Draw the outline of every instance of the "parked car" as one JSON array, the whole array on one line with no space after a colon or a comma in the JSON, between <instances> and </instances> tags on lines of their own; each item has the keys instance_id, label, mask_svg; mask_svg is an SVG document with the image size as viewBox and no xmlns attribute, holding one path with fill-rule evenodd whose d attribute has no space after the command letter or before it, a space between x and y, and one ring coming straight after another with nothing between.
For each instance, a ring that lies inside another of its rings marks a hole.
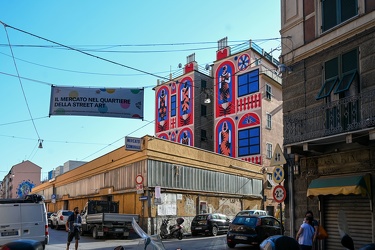
<instances>
[{"instance_id":1,"label":"parked car","mask_svg":"<svg viewBox=\"0 0 375 250\"><path fill-rule=\"evenodd\" d=\"M282 235L275 235L269 237L260 243L260 250L299 250L300 246L297 240L291 237L286 236Z\"/></svg>"},{"instance_id":2,"label":"parked car","mask_svg":"<svg viewBox=\"0 0 375 250\"><path fill-rule=\"evenodd\" d=\"M52 225L51 220L51 215L54 213L52 212L47 212L47 216L48 226L51 226Z\"/></svg>"},{"instance_id":3,"label":"parked car","mask_svg":"<svg viewBox=\"0 0 375 250\"><path fill-rule=\"evenodd\" d=\"M272 216L246 215L237 215L233 220L229 227L227 234L227 244L229 248L234 248L238 244L248 244L254 246L259 246L262 241L267 238L274 235L283 235L284 230L282 224L277 219Z\"/></svg>"},{"instance_id":4,"label":"parked car","mask_svg":"<svg viewBox=\"0 0 375 250\"><path fill-rule=\"evenodd\" d=\"M59 229L61 227L65 227L66 222L68 218L72 213L73 215L73 211L67 210L60 210L55 213L51 215L51 228Z\"/></svg>"},{"instance_id":5,"label":"parked car","mask_svg":"<svg viewBox=\"0 0 375 250\"><path fill-rule=\"evenodd\" d=\"M44 248L43 244L40 242L36 240L28 239L19 239L11 242L9 242L5 244L0 247L0 250L43 250Z\"/></svg>"},{"instance_id":6,"label":"parked car","mask_svg":"<svg viewBox=\"0 0 375 250\"><path fill-rule=\"evenodd\" d=\"M199 234L211 235L215 236L219 233L226 233L228 230L230 222L230 220L226 215L218 213L207 213L205 214L200 214L195 216L191 223L191 232L193 236L195 236Z\"/></svg>"},{"instance_id":7,"label":"parked car","mask_svg":"<svg viewBox=\"0 0 375 250\"><path fill-rule=\"evenodd\" d=\"M263 210L243 210L239 212L239 214L238 212L236 216L239 215L260 215L264 216L262 215L267 215L267 211Z\"/></svg>"}]
</instances>

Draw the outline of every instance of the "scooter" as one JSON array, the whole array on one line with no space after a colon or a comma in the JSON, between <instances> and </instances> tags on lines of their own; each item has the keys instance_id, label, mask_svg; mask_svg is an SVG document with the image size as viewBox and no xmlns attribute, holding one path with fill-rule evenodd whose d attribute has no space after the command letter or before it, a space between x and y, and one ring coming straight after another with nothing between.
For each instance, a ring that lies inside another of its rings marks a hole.
<instances>
[{"instance_id":1,"label":"scooter","mask_svg":"<svg viewBox=\"0 0 375 250\"><path fill-rule=\"evenodd\" d=\"M182 223L185 221L183 220L185 219L181 218L176 219L176 224L168 227L169 223L169 219L167 218L168 219L163 219L160 228L160 236L162 239L175 238L181 240L183 236L183 228Z\"/></svg>"}]
</instances>

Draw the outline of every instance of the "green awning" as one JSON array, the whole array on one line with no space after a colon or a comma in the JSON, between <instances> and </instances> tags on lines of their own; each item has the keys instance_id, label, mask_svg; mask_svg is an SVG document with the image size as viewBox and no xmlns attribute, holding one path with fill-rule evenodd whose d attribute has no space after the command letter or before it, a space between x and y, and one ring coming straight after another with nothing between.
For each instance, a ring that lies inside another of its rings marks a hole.
<instances>
[{"instance_id":1,"label":"green awning","mask_svg":"<svg viewBox=\"0 0 375 250\"><path fill-rule=\"evenodd\" d=\"M356 175L338 176L322 177L312 180L308 188L307 193L307 197L312 197L322 195L338 195L342 194L345 195L354 194L371 197L371 178L370 174L365 174L363 175Z\"/></svg>"}]
</instances>

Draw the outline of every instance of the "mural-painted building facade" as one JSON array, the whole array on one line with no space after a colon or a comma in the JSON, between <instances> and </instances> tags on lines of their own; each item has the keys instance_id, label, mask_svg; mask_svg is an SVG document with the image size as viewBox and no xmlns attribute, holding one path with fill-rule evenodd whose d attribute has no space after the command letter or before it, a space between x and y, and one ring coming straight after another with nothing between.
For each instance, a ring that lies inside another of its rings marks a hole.
<instances>
[{"instance_id":1,"label":"mural-painted building facade","mask_svg":"<svg viewBox=\"0 0 375 250\"><path fill-rule=\"evenodd\" d=\"M183 72L177 72L175 78L169 80L165 82L161 82L154 88L155 92L155 118L155 134L158 138L162 138L171 141L212 151L212 140L209 139L213 137L212 130L212 105L203 102L206 97L205 90L213 86L213 79L208 75L209 71L205 68L200 68L195 60L195 55L193 54L187 57L187 62L182 71Z\"/></svg>"},{"instance_id":2,"label":"mural-painted building facade","mask_svg":"<svg viewBox=\"0 0 375 250\"><path fill-rule=\"evenodd\" d=\"M33 188L41 183L41 167L35 164L30 161L25 161L20 163L13 166L12 167L9 172L4 178L1 185L2 194L2 198L23 198L30 193Z\"/></svg>"},{"instance_id":3,"label":"mural-painted building facade","mask_svg":"<svg viewBox=\"0 0 375 250\"><path fill-rule=\"evenodd\" d=\"M209 150L219 154L241 159L258 165L264 174L265 201L264 207L270 214L274 215L277 204L272 197L272 174L273 168L269 164L277 144L282 145L283 140L282 129L282 106L281 79L277 73L278 61L251 41L232 48L227 45L227 39L225 38L218 42L219 47L215 59L208 72L201 73L195 61L191 62L189 58L184 70L183 75L172 79L155 87L156 97L156 118L158 122L155 129L156 136L166 139ZM164 121L165 116L167 120L172 119L169 123Z\"/></svg>"}]
</instances>

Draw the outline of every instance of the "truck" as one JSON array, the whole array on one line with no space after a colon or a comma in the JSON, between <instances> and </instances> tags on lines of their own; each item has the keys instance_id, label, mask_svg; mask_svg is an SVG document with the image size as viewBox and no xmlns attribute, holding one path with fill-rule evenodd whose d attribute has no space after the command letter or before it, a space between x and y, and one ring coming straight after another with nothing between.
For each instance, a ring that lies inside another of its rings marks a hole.
<instances>
[{"instance_id":1,"label":"truck","mask_svg":"<svg viewBox=\"0 0 375 250\"><path fill-rule=\"evenodd\" d=\"M119 213L119 202L114 201L98 200L89 200L86 204L81 214L82 221L81 226L81 235L87 234L91 234L94 239L98 239L100 237L109 236L113 236L121 238L127 238L133 225L131 225L133 218L138 222L139 220L139 215L135 214L123 214Z\"/></svg>"},{"instance_id":2,"label":"truck","mask_svg":"<svg viewBox=\"0 0 375 250\"><path fill-rule=\"evenodd\" d=\"M34 240L40 242L44 248L49 242L49 238L47 214L43 196L35 194L31 194L21 198L0 199L0 246L13 241L20 240Z\"/></svg>"}]
</instances>

